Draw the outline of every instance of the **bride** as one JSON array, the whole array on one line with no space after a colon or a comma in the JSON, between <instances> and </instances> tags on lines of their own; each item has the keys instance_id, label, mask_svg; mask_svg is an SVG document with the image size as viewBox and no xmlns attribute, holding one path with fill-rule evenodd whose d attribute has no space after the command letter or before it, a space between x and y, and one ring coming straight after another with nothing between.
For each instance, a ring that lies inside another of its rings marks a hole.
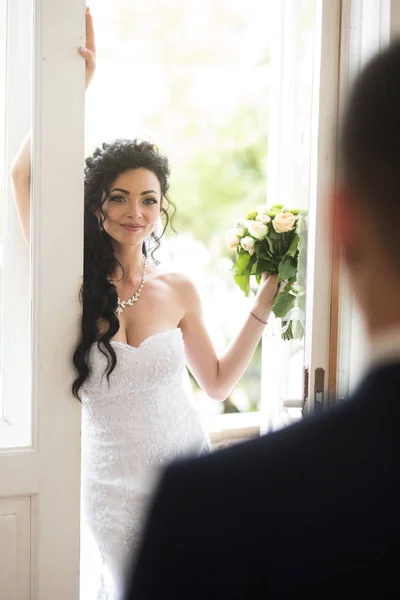
<instances>
[{"instance_id":1,"label":"bride","mask_svg":"<svg viewBox=\"0 0 400 600\"><path fill-rule=\"evenodd\" d=\"M73 387L73 394L82 400L82 490L84 514L110 578L101 596L110 600L119 597L122 588L124 564L138 543L148 501L160 468L169 461L190 453L199 454L209 451L209 440L201 425L191 392L186 364L204 391L213 398L224 400L243 374L256 348L271 310L277 288L276 276L263 278L252 310L238 335L222 356L217 356L203 322L199 296L192 282L181 274L164 272L156 265L151 248L159 244L155 229L162 215L168 221L169 162L152 143L134 140L117 140L98 149L86 160L84 198L84 238L85 242L81 334L73 359L77 374ZM29 136L14 160L11 175L18 212L25 236L29 241L29 215L30 141ZM86 62L86 88L95 71L95 49L92 17L87 9L87 46L79 50Z\"/></svg>"}]
</instances>

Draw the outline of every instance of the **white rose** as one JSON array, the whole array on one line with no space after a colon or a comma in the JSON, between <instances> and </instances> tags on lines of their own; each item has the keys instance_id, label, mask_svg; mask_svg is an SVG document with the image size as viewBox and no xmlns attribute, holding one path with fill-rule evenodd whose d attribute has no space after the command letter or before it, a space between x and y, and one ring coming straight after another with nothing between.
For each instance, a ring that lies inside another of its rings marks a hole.
<instances>
[{"instance_id":1,"label":"white rose","mask_svg":"<svg viewBox=\"0 0 400 600\"><path fill-rule=\"evenodd\" d=\"M265 237L268 231L268 226L263 223L259 221L248 221L247 224L247 228L250 234L257 239L261 239Z\"/></svg>"},{"instance_id":2,"label":"white rose","mask_svg":"<svg viewBox=\"0 0 400 600\"><path fill-rule=\"evenodd\" d=\"M234 229L230 229L227 233L225 237L225 241L227 246L229 250L234 251L236 250L240 242L240 239L236 232L238 230Z\"/></svg>"},{"instance_id":3,"label":"white rose","mask_svg":"<svg viewBox=\"0 0 400 600\"><path fill-rule=\"evenodd\" d=\"M271 221L271 219L267 214L263 213L258 213L256 219L258 221L266 225L267 224Z\"/></svg>"},{"instance_id":4,"label":"white rose","mask_svg":"<svg viewBox=\"0 0 400 600\"><path fill-rule=\"evenodd\" d=\"M240 242L241 247L246 251L253 255L254 252L254 246L255 242L254 242L253 238L246 236L248 237L243 237Z\"/></svg>"},{"instance_id":5,"label":"white rose","mask_svg":"<svg viewBox=\"0 0 400 600\"><path fill-rule=\"evenodd\" d=\"M247 222L245 218L241 218L236 221L234 225L234 228L239 228L246 229L247 225Z\"/></svg>"},{"instance_id":6,"label":"white rose","mask_svg":"<svg viewBox=\"0 0 400 600\"><path fill-rule=\"evenodd\" d=\"M239 237L240 238L244 236L245 232L245 228L237 227L235 229L234 227L231 231L235 233L235 235Z\"/></svg>"},{"instance_id":7,"label":"white rose","mask_svg":"<svg viewBox=\"0 0 400 600\"><path fill-rule=\"evenodd\" d=\"M292 230L296 220L296 216L289 212L282 212L277 214L273 221L273 227L277 233L281 233L288 232Z\"/></svg>"},{"instance_id":8,"label":"white rose","mask_svg":"<svg viewBox=\"0 0 400 600\"><path fill-rule=\"evenodd\" d=\"M257 213L256 220L261 222L264 224L268 224L271 220L271 218L266 214L270 210L268 206L266 205L262 205L257 207Z\"/></svg>"}]
</instances>

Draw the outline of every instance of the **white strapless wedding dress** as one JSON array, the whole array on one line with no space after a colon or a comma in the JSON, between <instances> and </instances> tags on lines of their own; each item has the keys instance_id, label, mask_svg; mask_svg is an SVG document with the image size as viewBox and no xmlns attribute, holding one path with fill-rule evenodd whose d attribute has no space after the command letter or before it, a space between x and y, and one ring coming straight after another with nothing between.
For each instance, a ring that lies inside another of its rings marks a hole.
<instances>
[{"instance_id":1,"label":"white strapless wedding dress","mask_svg":"<svg viewBox=\"0 0 400 600\"><path fill-rule=\"evenodd\" d=\"M117 364L108 384L104 371L108 362L95 343L90 353L91 374L83 388L82 453L82 490L83 522L88 526L99 550L106 572L102 576L102 585L97 597L108 600L119 600L123 586L125 565L131 565L146 516L146 510L161 468L174 459L185 455L209 452L210 444L195 406L185 362L183 338L179 328L149 336L138 348L119 342L112 342L117 358Z\"/></svg>"}]
</instances>

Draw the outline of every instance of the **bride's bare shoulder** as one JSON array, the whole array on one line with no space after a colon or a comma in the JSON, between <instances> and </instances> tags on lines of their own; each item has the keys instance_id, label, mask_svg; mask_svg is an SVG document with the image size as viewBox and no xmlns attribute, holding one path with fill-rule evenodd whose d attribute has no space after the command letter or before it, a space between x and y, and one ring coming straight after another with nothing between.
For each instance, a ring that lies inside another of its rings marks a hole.
<instances>
[{"instance_id":1,"label":"bride's bare shoulder","mask_svg":"<svg viewBox=\"0 0 400 600\"><path fill-rule=\"evenodd\" d=\"M165 284L182 299L190 301L198 298L198 292L196 287L194 283L190 277L184 274L175 271L163 272L160 271L156 277Z\"/></svg>"}]
</instances>

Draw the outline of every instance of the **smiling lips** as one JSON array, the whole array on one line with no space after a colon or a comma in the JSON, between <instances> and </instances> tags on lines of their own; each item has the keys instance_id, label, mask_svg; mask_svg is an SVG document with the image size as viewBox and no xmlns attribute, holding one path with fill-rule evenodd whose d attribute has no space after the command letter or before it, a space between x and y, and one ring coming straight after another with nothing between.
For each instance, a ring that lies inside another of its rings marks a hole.
<instances>
[{"instance_id":1,"label":"smiling lips","mask_svg":"<svg viewBox=\"0 0 400 600\"><path fill-rule=\"evenodd\" d=\"M142 229L143 229L144 226L136 224L123 224L122 227L126 230L130 232L136 232Z\"/></svg>"}]
</instances>

